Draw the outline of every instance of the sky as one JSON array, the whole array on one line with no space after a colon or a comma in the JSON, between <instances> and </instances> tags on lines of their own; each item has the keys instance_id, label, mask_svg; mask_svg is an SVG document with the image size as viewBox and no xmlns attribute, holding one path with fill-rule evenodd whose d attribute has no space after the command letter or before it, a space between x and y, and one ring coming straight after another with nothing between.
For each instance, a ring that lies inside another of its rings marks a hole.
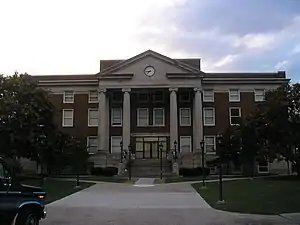
<instances>
[{"instance_id":1,"label":"sky","mask_svg":"<svg viewBox=\"0 0 300 225\"><path fill-rule=\"evenodd\" d=\"M172 58L200 57L202 62L201 68L205 72L269 72L281 70L286 70L289 78L294 82L300 82L300 0L25 0L0 0L0 74L9 75L16 71L33 75L66 74L91 74L99 72L99 60L104 59L126 59L149 49L156 51Z\"/></svg>"}]
</instances>

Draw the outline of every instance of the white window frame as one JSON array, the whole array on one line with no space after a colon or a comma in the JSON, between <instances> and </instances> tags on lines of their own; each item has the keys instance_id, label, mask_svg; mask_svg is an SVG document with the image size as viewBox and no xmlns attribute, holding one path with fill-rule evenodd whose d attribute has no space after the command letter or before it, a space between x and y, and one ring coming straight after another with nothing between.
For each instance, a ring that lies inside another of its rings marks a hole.
<instances>
[{"instance_id":1,"label":"white window frame","mask_svg":"<svg viewBox=\"0 0 300 225\"><path fill-rule=\"evenodd\" d=\"M206 154L210 154L215 155L216 153L216 136L212 135L205 135L204 138L204 149ZM207 149L206 138L213 138L214 139L214 143L213 148L214 148L214 152L208 152Z\"/></svg>"},{"instance_id":2,"label":"white window frame","mask_svg":"<svg viewBox=\"0 0 300 225\"><path fill-rule=\"evenodd\" d=\"M214 90L212 89L204 89L203 92L203 102L214 102ZM207 95L207 93L211 93L211 95Z\"/></svg>"},{"instance_id":3,"label":"white window frame","mask_svg":"<svg viewBox=\"0 0 300 225\"><path fill-rule=\"evenodd\" d=\"M190 146L189 152L192 152L192 137L190 136L180 136L180 141L179 152L182 153L182 139L187 138L189 138L189 148Z\"/></svg>"},{"instance_id":4,"label":"white window frame","mask_svg":"<svg viewBox=\"0 0 300 225\"><path fill-rule=\"evenodd\" d=\"M74 95L75 95L73 90L66 90L65 92L64 90L63 97L63 103L74 103ZM68 96L72 98L72 100L68 101L67 101L66 97L67 99L67 95L68 91L70 95L71 93L71 96Z\"/></svg>"},{"instance_id":5,"label":"white window frame","mask_svg":"<svg viewBox=\"0 0 300 225\"><path fill-rule=\"evenodd\" d=\"M254 92L255 102L261 102L265 101L265 90L263 89L255 89ZM257 93L258 92L262 92L263 94L262 95Z\"/></svg>"},{"instance_id":6,"label":"white window frame","mask_svg":"<svg viewBox=\"0 0 300 225\"><path fill-rule=\"evenodd\" d=\"M153 126L165 126L165 112L164 108L153 108ZM161 119L163 119L163 123L161 124L156 124L155 121L156 114L155 111L157 110L162 110L163 115L162 113L163 118Z\"/></svg>"},{"instance_id":7,"label":"white window frame","mask_svg":"<svg viewBox=\"0 0 300 225\"><path fill-rule=\"evenodd\" d=\"M147 108L138 108L137 111L137 125L138 127L142 127L149 126L149 109ZM140 119L140 115L139 117L140 113L139 114L140 110L146 110L147 112L147 124L143 125L142 125L139 123Z\"/></svg>"},{"instance_id":8,"label":"white window frame","mask_svg":"<svg viewBox=\"0 0 300 225\"><path fill-rule=\"evenodd\" d=\"M88 127L97 127L99 122L99 114L98 108L89 108L88 111ZM98 120L97 124L96 125L90 124L90 119L95 119L90 117L91 110L92 111L97 111L97 118L95 118Z\"/></svg>"},{"instance_id":9,"label":"white window frame","mask_svg":"<svg viewBox=\"0 0 300 225\"><path fill-rule=\"evenodd\" d=\"M230 89L229 92L229 102L240 102L240 90L238 89ZM235 91L239 92L238 93L237 96L238 94L238 99L237 99L231 98L236 95L234 94L233 96L232 92Z\"/></svg>"},{"instance_id":10,"label":"white window frame","mask_svg":"<svg viewBox=\"0 0 300 225\"><path fill-rule=\"evenodd\" d=\"M264 166L259 165L259 162L257 162L257 172L260 174L266 174L270 173L270 166L269 159L265 159L267 160L267 164L268 165ZM267 171L261 171L260 168L266 168L267 166Z\"/></svg>"},{"instance_id":11,"label":"white window frame","mask_svg":"<svg viewBox=\"0 0 300 225\"><path fill-rule=\"evenodd\" d=\"M180 113L180 126L191 126L191 119L192 121L191 116L191 108L180 108L179 113L180 111L179 115ZM189 120L189 123L188 124L184 124L182 120L183 117L181 116L183 116L182 113L183 110L189 110L189 118L188 116ZM171 111L170 113L172 113Z\"/></svg>"},{"instance_id":12,"label":"white window frame","mask_svg":"<svg viewBox=\"0 0 300 225\"><path fill-rule=\"evenodd\" d=\"M99 94L97 90L91 90L93 91L89 91L88 99L88 103L98 103L99 98ZM97 96L92 96L93 92L95 95L95 92ZM97 100L92 99L94 98L97 98Z\"/></svg>"},{"instance_id":13,"label":"white window frame","mask_svg":"<svg viewBox=\"0 0 300 225\"><path fill-rule=\"evenodd\" d=\"M231 110L234 109L239 109L239 118L241 118L242 112L241 111L241 107L230 107L229 109L229 113L230 125L232 126L236 126L240 124L234 124L232 123L232 119Z\"/></svg>"},{"instance_id":14,"label":"white window frame","mask_svg":"<svg viewBox=\"0 0 300 225\"><path fill-rule=\"evenodd\" d=\"M204 126L215 126L216 122L215 109L214 107L204 107L203 110L203 114ZM213 110L213 124L207 124L206 121L206 110Z\"/></svg>"},{"instance_id":15,"label":"white window frame","mask_svg":"<svg viewBox=\"0 0 300 225\"><path fill-rule=\"evenodd\" d=\"M111 110L111 126L114 127L122 127L123 119L123 111L121 107L112 107ZM114 110L116 110L116 109L120 110L120 114L121 118L120 119L120 124L114 124Z\"/></svg>"},{"instance_id":16,"label":"white window frame","mask_svg":"<svg viewBox=\"0 0 300 225\"><path fill-rule=\"evenodd\" d=\"M87 136L87 152L90 154L95 154L95 152L90 152L89 149L90 145L88 144L90 143L89 140L92 139L96 139L96 141L98 137L96 136ZM97 143L96 147L97 149L96 153L98 150L98 142L95 143ZM96 146L91 146L94 147Z\"/></svg>"},{"instance_id":17,"label":"white window frame","mask_svg":"<svg viewBox=\"0 0 300 225\"><path fill-rule=\"evenodd\" d=\"M121 148L120 143L122 140L122 136L111 136L110 139L110 153L121 153ZM119 139L118 146L119 151L118 152L114 151L113 150L113 139Z\"/></svg>"},{"instance_id":18,"label":"white window frame","mask_svg":"<svg viewBox=\"0 0 300 225\"><path fill-rule=\"evenodd\" d=\"M74 125L74 109L63 109L62 114L62 127L73 127ZM65 118L65 112L68 111L72 112L72 117L69 118L70 119L71 118L72 120L72 124L70 125L65 124L65 119L69 119L68 118Z\"/></svg>"}]
</instances>

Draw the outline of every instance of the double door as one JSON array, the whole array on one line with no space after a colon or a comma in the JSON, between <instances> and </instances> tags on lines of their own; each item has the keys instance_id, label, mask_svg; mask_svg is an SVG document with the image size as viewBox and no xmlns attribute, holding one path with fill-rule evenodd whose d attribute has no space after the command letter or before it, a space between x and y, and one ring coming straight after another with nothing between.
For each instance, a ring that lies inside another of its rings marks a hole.
<instances>
[{"instance_id":1,"label":"double door","mask_svg":"<svg viewBox=\"0 0 300 225\"><path fill-rule=\"evenodd\" d=\"M166 158L167 154L167 139L165 138L159 137L161 138L155 137L157 138L148 138L144 137L146 138L136 138L136 148L135 150L136 154L136 158L151 159L158 159L162 157L162 158Z\"/></svg>"}]
</instances>

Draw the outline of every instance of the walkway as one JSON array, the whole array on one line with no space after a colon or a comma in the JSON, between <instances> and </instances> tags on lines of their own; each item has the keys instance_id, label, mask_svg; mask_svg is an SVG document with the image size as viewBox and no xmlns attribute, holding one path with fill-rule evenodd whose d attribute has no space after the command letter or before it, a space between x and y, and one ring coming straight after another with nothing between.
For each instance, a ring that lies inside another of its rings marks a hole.
<instances>
[{"instance_id":1,"label":"walkway","mask_svg":"<svg viewBox=\"0 0 300 225\"><path fill-rule=\"evenodd\" d=\"M213 210L189 184L157 185L149 187L141 187L128 184L99 183L89 188L48 205L47 206L48 215L46 220L41 222L41 225L57 225L61 224L84 225L104 224L129 225L158 224L167 225L171 224L200 225L223 225L232 224L236 225L241 224L292 224L287 220L278 216L253 216L236 214Z\"/></svg>"}]
</instances>

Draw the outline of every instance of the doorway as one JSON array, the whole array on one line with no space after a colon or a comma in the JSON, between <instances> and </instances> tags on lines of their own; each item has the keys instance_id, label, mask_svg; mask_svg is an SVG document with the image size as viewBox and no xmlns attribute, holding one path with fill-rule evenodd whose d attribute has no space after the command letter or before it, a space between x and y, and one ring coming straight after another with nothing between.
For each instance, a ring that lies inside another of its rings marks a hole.
<instances>
[{"instance_id":1,"label":"doorway","mask_svg":"<svg viewBox=\"0 0 300 225\"><path fill-rule=\"evenodd\" d=\"M167 157L167 138L165 137L143 137L141 138L135 138L135 150L136 158L145 159L160 159L160 158L162 154L162 159ZM162 146L162 153L161 155L160 153L160 143Z\"/></svg>"}]
</instances>

